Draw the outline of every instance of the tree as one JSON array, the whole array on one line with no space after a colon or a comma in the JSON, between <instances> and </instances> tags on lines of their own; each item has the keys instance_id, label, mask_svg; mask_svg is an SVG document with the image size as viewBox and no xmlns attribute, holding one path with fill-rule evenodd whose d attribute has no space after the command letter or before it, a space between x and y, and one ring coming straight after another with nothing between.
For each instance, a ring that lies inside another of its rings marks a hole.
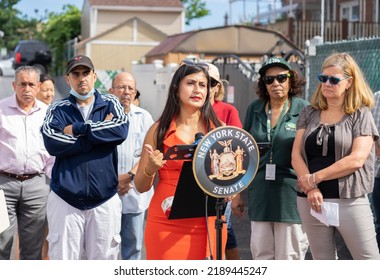
<instances>
[{"instance_id":1,"label":"tree","mask_svg":"<svg viewBox=\"0 0 380 280\"><path fill-rule=\"evenodd\" d=\"M0 29L3 33L3 35L0 39L0 48L5 48L12 51L17 44L19 40L23 35L21 30L25 22L17 16L21 13L13 7L21 0L0 0Z\"/></svg>"},{"instance_id":2,"label":"tree","mask_svg":"<svg viewBox=\"0 0 380 280\"><path fill-rule=\"evenodd\" d=\"M48 18L46 23L42 25L42 32L44 36L44 39L50 47L54 53L53 56L53 71L58 74L61 70L65 68L66 57L65 56L65 52L69 46L68 46L67 42L79 36L81 32L81 13L79 9L75 6L71 5L63 5L63 13L54 13L52 12L48 14Z\"/></svg>"},{"instance_id":3,"label":"tree","mask_svg":"<svg viewBox=\"0 0 380 280\"><path fill-rule=\"evenodd\" d=\"M43 40L44 37L41 31L41 27L43 23L47 18L47 10L45 10L45 16L41 16L37 20L38 14L38 9L35 9L35 13L36 15L29 18L26 14L23 14L18 10L13 7L17 5L20 0L0 0L0 29L4 34L2 38L0 36L0 48L4 48L8 51L13 50L20 40L25 40L36 39Z\"/></svg>"},{"instance_id":4,"label":"tree","mask_svg":"<svg viewBox=\"0 0 380 280\"><path fill-rule=\"evenodd\" d=\"M206 3L205 1L197 0L181 0L186 10L186 25L189 25L192 20L206 16L210 14L210 9L209 11L206 7Z\"/></svg>"}]
</instances>

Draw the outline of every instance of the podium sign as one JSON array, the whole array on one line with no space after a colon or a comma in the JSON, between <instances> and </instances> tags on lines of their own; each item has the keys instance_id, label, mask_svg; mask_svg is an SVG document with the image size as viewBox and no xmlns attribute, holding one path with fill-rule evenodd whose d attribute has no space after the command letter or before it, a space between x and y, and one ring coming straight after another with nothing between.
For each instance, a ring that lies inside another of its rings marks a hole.
<instances>
[{"instance_id":1,"label":"podium sign","mask_svg":"<svg viewBox=\"0 0 380 280\"><path fill-rule=\"evenodd\" d=\"M200 188L206 193L211 196L219 198L229 197L239 193L245 189L252 181L256 174L259 163L259 155L257 143L249 133L242 129L231 126L224 126L213 130L203 137L197 146L193 156L193 170L194 176Z\"/></svg>"}]
</instances>

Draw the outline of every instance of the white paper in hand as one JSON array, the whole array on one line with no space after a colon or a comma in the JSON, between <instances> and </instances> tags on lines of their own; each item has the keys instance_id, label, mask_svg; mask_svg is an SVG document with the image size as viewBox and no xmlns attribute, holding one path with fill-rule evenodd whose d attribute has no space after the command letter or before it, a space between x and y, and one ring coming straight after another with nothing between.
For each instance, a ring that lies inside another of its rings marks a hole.
<instances>
[{"instance_id":1,"label":"white paper in hand","mask_svg":"<svg viewBox=\"0 0 380 280\"><path fill-rule=\"evenodd\" d=\"M316 211L311 208L310 212L312 216L313 216L323 223L327 226L339 226L339 205L336 203L327 202L323 202L323 203L321 207L321 213L316 212Z\"/></svg>"},{"instance_id":2,"label":"white paper in hand","mask_svg":"<svg viewBox=\"0 0 380 280\"><path fill-rule=\"evenodd\" d=\"M7 229L10 226L8 212L6 205L6 202L4 192L1 188L0 191L0 233Z\"/></svg>"}]
</instances>

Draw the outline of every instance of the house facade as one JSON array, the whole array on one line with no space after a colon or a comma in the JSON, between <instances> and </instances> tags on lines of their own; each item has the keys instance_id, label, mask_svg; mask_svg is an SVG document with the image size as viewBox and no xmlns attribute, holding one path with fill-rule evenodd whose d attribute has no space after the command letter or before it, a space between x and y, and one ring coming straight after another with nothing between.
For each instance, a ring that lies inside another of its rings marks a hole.
<instances>
[{"instance_id":1,"label":"house facade","mask_svg":"<svg viewBox=\"0 0 380 280\"><path fill-rule=\"evenodd\" d=\"M281 8L275 9L269 13L261 13L259 16L260 20L260 24L271 30L275 30L282 33L300 48L305 49L307 41L316 36L320 36L323 42L328 42L365 37L380 36L380 0L281 0Z\"/></svg>"},{"instance_id":2,"label":"house facade","mask_svg":"<svg viewBox=\"0 0 380 280\"><path fill-rule=\"evenodd\" d=\"M380 0L282 0L282 6L291 7L293 4L293 9L288 12L292 13L296 20L320 21L322 15L321 11L323 10L324 21L341 21L345 19L350 22L380 22L380 15L379 10Z\"/></svg>"},{"instance_id":3,"label":"house facade","mask_svg":"<svg viewBox=\"0 0 380 280\"><path fill-rule=\"evenodd\" d=\"M162 0L158 1L152 0L84 0L82 9L81 28L81 40L74 45L75 54L83 54L91 57L97 69L106 70L113 70L117 69L130 71L132 63L136 62L144 62L144 55L157 45L168 36L174 34L183 32L185 24L185 12L181 0Z\"/></svg>"}]
</instances>

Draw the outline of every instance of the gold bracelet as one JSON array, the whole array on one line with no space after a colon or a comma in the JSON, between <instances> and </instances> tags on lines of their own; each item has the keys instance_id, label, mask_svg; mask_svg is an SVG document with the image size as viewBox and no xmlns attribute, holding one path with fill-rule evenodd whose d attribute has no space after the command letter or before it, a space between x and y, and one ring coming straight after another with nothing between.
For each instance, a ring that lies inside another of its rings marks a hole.
<instances>
[{"instance_id":1,"label":"gold bracelet","mask_svg":"<svg viewBox=\"0 0 380 280\"><path fill-rule=\"evenodd\" d=\"M152 174L149 174L146 170L146 166L144 169L144 174L148 177L154 177L155 175L155 173L151 175Z\"/></svg>"}]
</instances>

